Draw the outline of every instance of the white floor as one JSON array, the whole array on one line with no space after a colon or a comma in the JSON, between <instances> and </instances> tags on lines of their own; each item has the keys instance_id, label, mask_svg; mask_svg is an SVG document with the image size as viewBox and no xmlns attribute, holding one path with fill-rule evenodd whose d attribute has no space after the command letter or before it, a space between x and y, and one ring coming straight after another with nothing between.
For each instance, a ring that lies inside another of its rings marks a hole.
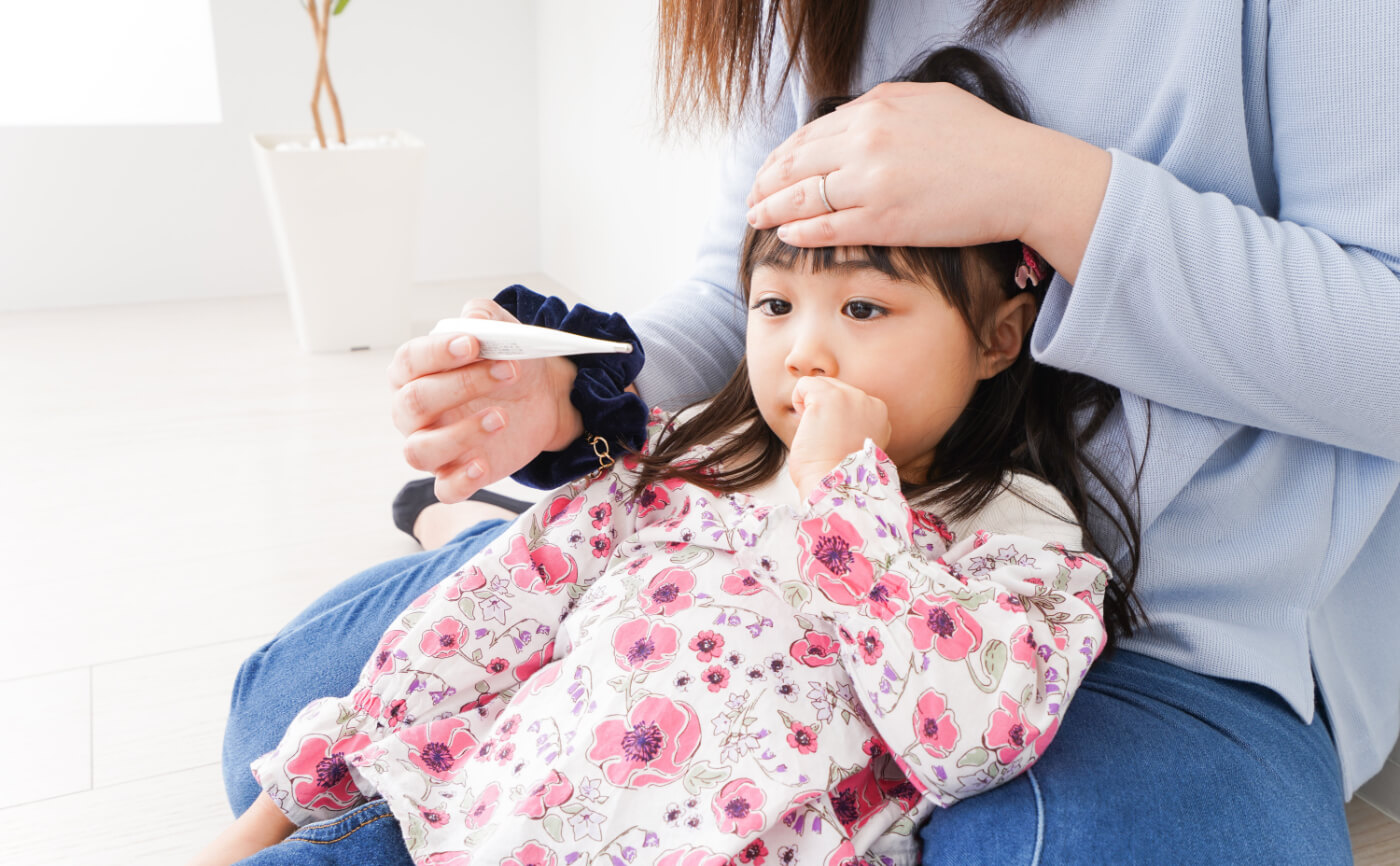
<instances>
[{"instance_id":1,"label":"white floor","mask_svg":"<svg viewBox=\"0 0 1400 866\"><path fill-rule=\"evenodd\" d=\"M240 661L311 600L363 567L417 549L390 524L389 503L402 482L420 475L401 461L399 435L388 421L387 350L312 356L298 350L281 296L0 315L0 638L7 650L0 673L0 864L181 864L231 819L217 763L232 679ZM1349 809L1359 864L1400 863L1400 827L1357 799ZM460 308L463 288L446 287L416 304L419 333Z\"/></svg>"},{"instance_id":2,"label":"white floor","mask_svg":"<svg viewBox=\"0 0 1400 866\"><path fill-rule=\"evenodd\" d=\"M298 350L284 297L278 296L0 315L0 636L7 648L0 674L0 864L180 864L230 820L217 762L232 680L240 661L311 600L363 567L418 549L390 523L389 503L402 482L421 475L402 461L399 435L388 419L387 350L312 356ZM464 296L446 290L416 324L423 333L437 317L458 314Z\"/></svg>"}]
</instances>

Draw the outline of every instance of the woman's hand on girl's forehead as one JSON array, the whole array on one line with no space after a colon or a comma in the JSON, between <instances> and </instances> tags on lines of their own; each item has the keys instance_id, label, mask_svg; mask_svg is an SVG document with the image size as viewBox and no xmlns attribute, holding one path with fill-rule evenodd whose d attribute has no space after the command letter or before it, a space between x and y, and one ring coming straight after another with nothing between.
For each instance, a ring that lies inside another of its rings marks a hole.
<instances>
[{"instance_id":1,"label":"woman's hand on girl's forehead","mask_svg":"<svg viewBox=\"0 0 1400 866\"><path fill-rule=\"evenodd\" d=\"M1033 246L1066 280L1075 278L1107 187L1112 159L1106 151L1066 135L1011 117L952 84L899 82L883 84L799 129L773 151L758 172L747 200L749 223L758 229L779 226L780 239L793 246L890 246L957 247L1020 239Z\"/></svg>"},{"instance_id":2,"label":"woman's hand on girl's forehead","mask_svg":"<svg viewBox=\"0 0 1400 866\"><path fill-rule=\"evenodd\" d=\"M892 433L886 403L853 386L829 377L806 376L798 380L792 392L792 404L800 418L790 448L788 468L792 480L804 497L810 494L820 480L850 454L863 448L867 437L883 448L888 446Z\"/></svg>"},{"instance_id":3,"label":"woman's hand on girl's forehead","mask_svg":"<svg viewBox=\"0 0 1400 866\"><path fill-rule=\"evenodd\" d=\"M759 229L782 225L782 240L793 245L965 246L1019 237L1025 212L1018 168L1033 160L1027 141L1036 128L1000 112L974 96L950 84L902 83L881 84L860 98L802 127L774 150L758 172L748 200L750 223ZM821 196L821 178L825 175L826 203Z\"/></svg>"}]
</instances>

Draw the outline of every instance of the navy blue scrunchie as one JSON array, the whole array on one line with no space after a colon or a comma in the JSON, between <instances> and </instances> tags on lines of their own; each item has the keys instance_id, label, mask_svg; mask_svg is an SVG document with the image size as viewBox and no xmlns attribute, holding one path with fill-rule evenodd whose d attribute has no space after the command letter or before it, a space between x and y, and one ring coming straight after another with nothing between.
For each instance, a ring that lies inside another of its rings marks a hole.
<instances>
[{"instance_id":1,"label":"navy blue scrunchie","mask_svg":"<svg viewBox=\"0 0 1400 866\"><path fill-rule=\"evenodd\" d=\"M569 398L582 416L585 434L561 451L543 452L511 477L521 483L541 490L557 487L598 469L600 461L587 435L604 438L614 459L627 450L639 450L644 442L648 410L639 396L623 390L634 381L644 365L644 355L638 338L621 314L605 314L581 304L570 309L559 297L546 297L518 284L498 292L494 300L521 322L600 339L631 343L634 352L628 354L589 354L569 356L579 369Z\"/></svg>"}]
</instances>

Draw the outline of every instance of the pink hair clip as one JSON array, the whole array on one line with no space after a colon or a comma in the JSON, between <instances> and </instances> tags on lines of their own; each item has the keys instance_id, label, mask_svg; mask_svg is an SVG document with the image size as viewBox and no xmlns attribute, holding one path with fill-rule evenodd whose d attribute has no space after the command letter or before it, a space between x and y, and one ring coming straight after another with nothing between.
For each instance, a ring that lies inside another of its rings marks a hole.
<instances>
[{"instance_id":1,"label":"pink hair clip","mask_svg":"<svg viewBox=\"0 0 1400 866\"><path fill-rule=\"evenodd\" d=\"M1017 268L1015 274L1015 281L1019 289L1026 290L1028 282L1031 287L1037 287L1047 276L1048 268L1046 263L1042 257L1026 244L1022 243L1021 248L1023 261Z\"/></svg>"}]
</instances>

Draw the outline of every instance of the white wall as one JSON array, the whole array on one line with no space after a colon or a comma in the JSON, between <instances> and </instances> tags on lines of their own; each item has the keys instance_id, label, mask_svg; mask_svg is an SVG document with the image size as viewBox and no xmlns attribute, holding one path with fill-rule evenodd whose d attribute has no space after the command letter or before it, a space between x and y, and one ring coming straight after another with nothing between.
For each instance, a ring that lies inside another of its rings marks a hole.
<instances>
[{"instance_id":1,"label":"white wall","mask_svg":"<svg viewBox=\"0 0 1400 866\"><path fill-rule=\"evenodd\" d=\"M223 122L214 126L0 127L0 311L283 292L270 225L255 173L248 135L255 131L309 131L315 55L310 23L298 0L187 0L211 3ZM540 255L535 1L419 0L410 3L358 0L332 22L331 69L351 136L356 128L400 127L426 140L429 150L416 273L418 281L458 280L537 270ZM42 82L4 81L0 86L39 86Z\"/></svg>"},{"instance_id":2,"label":"white wall","mask_svg":"<svg viewBox=\"0 0 1400 866\"><path fill-rule=\"evenodd\" d=\"M655 47L656 0L616 0L582 3L571 0L540 0L538 21L540 172L540 270L572 289L592 305L605 309L634 310L687 276L710 205L712 180L718 172L718 140L662 142L652 93Z\"/></svg>"}]
</instances>

